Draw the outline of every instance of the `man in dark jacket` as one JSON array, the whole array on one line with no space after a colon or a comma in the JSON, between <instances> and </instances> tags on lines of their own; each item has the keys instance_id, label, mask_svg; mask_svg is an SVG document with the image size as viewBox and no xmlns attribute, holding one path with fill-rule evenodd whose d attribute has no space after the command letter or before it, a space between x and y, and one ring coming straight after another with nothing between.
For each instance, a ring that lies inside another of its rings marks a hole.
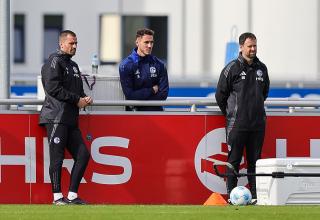
<instances>
[{"instance_id":1,"label":"man in dark jacket","mask_svg":"<svg viewBox=\"0 0 320 220\"><path fill-rule=\"evenodd\" d=\"M42 83L45 93L45 100L41 110L39 124L46 126L49 144L50 160L49 173L51 180L53 195L54 199L52 203L57 205L74 204L86 204L83 200L79 198L77 194L80 182L83 176L89 160L90 155L85 145L78 125L79 109L87 106L92 103L92 98L85 95L83 88L82 80L78 65L70 59L75 55L77 46L77 38L75 33L69 30L65 30L60 33L59 40L59 51L53 53L42 67L41 73L42 79ZM63 197L61 189L61 172L64 156L64 151L66 147L74 159L74 164L71 173L69 192L67 198Z\"/></svg>"},{"instance_id":2,"label":"man in dark jacket","mask_svg":"<svg viewBox=\"0 0 320 220\"><path fill-rule=\"evenodd\" d=\"M232 61L223 69L217 86L217 90L215 96L218 104L222 112L226 118L226 134L229 151L228 156L228 162L232 164L236 171L239 171L239 168L243 154L244 147L246 148L247 170L248 173L255 173L255 163L261 156L261 152L265 134L266 116L264 106L264 102L268 96L269 88L269 80L267 68L256 56L257 50L257 41L255 35L251 33L243 33L239 38L240 52L238 58ZM237 185L237 177L230 175L227 179L227 192L229 196L231 191ZM256 182L255 177L250 176L248 180L254 203L256 202ZM226 171L231 174L231 170L229 169Z\"/></svg>"},{"instance_id":3,"label":"man in dark jacket","mask_svg":"<svg viewBox=\"0 0 320 220\"><path fill-rule=\"evenodd\" d=\"M164 63L156 57L151 54L154 42L153 35L154 37L154 32L149 29L139 29L136 34L136 47L129 56L122 61L119 66L120 79L123 92L127 100L165 100L168 95L169 87L167 71ZM134 106L126 110L143 111L163 111L162 106Z\"/></svg>"}]
</instances>

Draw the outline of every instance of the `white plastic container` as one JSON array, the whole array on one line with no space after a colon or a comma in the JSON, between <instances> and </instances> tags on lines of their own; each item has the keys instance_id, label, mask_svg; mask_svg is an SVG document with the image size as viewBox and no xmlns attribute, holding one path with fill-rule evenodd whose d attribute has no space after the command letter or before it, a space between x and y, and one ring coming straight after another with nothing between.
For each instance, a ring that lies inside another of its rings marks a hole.
<instances>
[{"instance_id":1,"label":"white plastic container","mask_svg":"<svg viewBox=\"0 0 320 220\"><path fill-rule=\"evenodd\" d=\"M294 177L274 178L270 176L256 176L257 198L257 205L278 205L301 204L320 204L320 177ZM270 174L273 172L296 173L311 173L320 174L320 158L292 157L294 158L277 158L261 159L256 162L256 173L265 173Z\"/></svg>"}]
</instances>

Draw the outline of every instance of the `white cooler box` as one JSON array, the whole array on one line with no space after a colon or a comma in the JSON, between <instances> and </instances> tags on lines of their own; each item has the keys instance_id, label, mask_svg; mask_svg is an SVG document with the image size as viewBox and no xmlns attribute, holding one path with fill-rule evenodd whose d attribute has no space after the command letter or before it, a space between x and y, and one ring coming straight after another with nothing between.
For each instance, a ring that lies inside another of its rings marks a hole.
<instances>
[{"instance_id":1,"label":"white cooler box","mask_svg":"<svg viewBox=\"0 0 320 220\"><path fill-rule=\"evenodd\" d=\"M274 178L270 176L256 176L257 198L257 205L277 205L300 204L320 204L320 177L294 177ZM300 157L294 158L277 158L261 159L256 162L256 174L265 173L270 174L273 172L296 173L311 173L320 174L320 158L306 158Z\"/></svg>"}]
</instances>

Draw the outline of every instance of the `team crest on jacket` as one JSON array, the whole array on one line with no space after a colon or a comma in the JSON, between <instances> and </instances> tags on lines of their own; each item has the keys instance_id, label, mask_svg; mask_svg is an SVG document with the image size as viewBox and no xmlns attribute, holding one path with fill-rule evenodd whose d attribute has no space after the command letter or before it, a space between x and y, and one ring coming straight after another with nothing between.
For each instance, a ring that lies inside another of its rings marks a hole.
<instances>
[{"instance_id":1,"label":"team crest on jacket","mask_svg":"<svg viewBox=\"0 0 320 220\"><path fill-rule=\"evenodd\" d=\"M157 77L157 74L155 74L156 72L156 68L152 66L151 68L150 66L150 70L149 68L151 75L151 77Z\"/></svg>"},{"instance_id":2,"label":"team crest on jacket","mask_svg":"<svg viewBox=\"0 0 320 220\"><path fill-rule=\"evenodd\" d=\"M156 72L156 68L152 66L151 68L150 66L150 73L152 73L152 74Z\"/></svg>"},{"instance_id":3,"label":"team crest on jacket","mask_svg":"<svg viewBox=\"0 0 320 220\"><path fill-rule=\"evenodd\" d=\"M61 143L60 142L60 138L59 137L55 137L54 139L54 143L57 144Z\"/></svg>"},{"instance_id":4,"label":"team crest on jacket","mask_svg":"<svg viewBox=\"0 0 320 220\"><path fill-rule=\"evenodd\" d=\"M74 66L73 67L73 71L76 73L78 73L78 69Z\"/></svg>"},{"instance_id":5,"label":"team crest on jacket","mask_svg":"<svg viewBox=\"0 0 320 220\"><path fill-rule=\"evenodd\" d=\"M257 77L256 78L257 81L259 81L263 82L264 81L263 78L263 71L259 69L258 69L256 73Z\"/></svg>"}]
</instances>

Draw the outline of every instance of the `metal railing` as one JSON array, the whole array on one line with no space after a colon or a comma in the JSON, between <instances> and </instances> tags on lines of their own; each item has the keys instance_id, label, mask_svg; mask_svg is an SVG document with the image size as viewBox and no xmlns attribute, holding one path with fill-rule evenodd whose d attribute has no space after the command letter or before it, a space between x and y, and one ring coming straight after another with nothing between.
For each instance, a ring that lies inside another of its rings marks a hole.
<instances>
[{"instance_id":1,"label":"metal railing","mask_svg":"<svg viewBox=\"0 0 320 220\"><path fill-rule=\"evenodd\" d=\"M127 100L94 100L92 106L186 106L190 107L190 112L195 112L199 106L218 106L216 101L214 98L206 97L171 97L166 100L160 101L149 101ZM284 107L288 108L299 107L311 107L316 108L320 107L320 99L294 98L268 98L265 102L265 107ZM0 105L42 105L44 100L36 99L0 99Z\"/></svg>"}]
</instances>

